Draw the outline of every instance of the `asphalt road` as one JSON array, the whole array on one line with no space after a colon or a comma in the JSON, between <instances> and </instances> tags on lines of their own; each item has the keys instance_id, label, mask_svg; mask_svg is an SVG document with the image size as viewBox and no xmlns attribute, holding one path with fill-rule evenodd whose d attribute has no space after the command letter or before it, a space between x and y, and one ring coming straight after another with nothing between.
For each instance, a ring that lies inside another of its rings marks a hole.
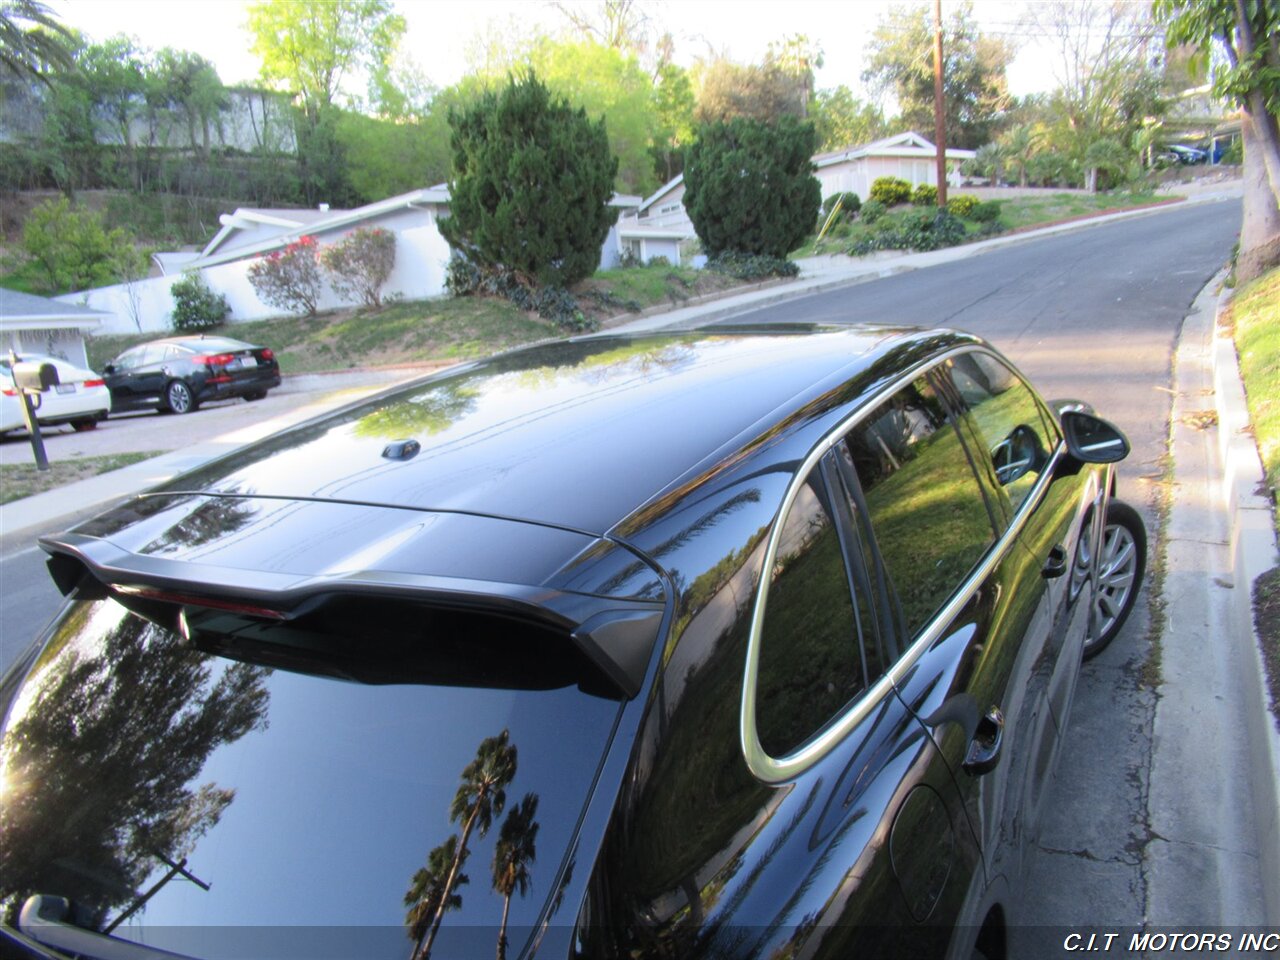
<instances>
[{"instance_id":1,"label":"asphalt road","mask_svg":"<svg viewBox=\"0 0 1280 960\"><path fill-rule=\"evenodd\" d=\"M1240 224L1239 200L1189 207L1038 240L961 261L782 304L725 323L801 320L815 322L871 321L957 328L984 336L1010 357L1046 396L1085 398L1128 433L1134 451L1120 469L1119 496L1140 508L1151 531L1155 526L1155 501L1161 485L1169 426L1172 356L1181 322L1199 290L1225 264ZM1062 927L1094 926L1113 930L1141 925L1148 912L1144 851L1152 837L1148 790L1156 691L1150 684L1156 661L1145 592L1121 635L1098 658L1085 664L1046 817L1020 900L1013 954L1020 957L1062 956Z\"/></svg>"},{"instance_id":2,"label":"asphalt road","mask_svg":"<svg viewBox=\"0 0 1280 960\"><path fill-rule=\"evenodd\" d=\"M1121 471L1121 496L1141 509L1152 528L1168 429L1171 360L1179 326L1197 292L1226 261L1240 224L1239 200L1198 205L1033 241L952 263L779 304L726 322L861 321L956 327L984 336L1007 354L1047 396L1086 398L1127 431L1135 449ZM1152 719L1156 697L1143 672L1152 657L1149 610L1141 603L1119 638L1098 658L1085 666L1071 722L1071 740L1061 758L1050 820L1040 838L1017 920L1042 925L1138 925L1147 914L1143 851L1149 839L1147 772L1150 768ZM0 668L13 659L55 611L57 600L38 551L27 549L0 560ZM1059 955L1061 942L1022 942L1021 956ZM1023 937L1050 936L1043 926L1024 930Z\"/></svg>"}]
</instances>

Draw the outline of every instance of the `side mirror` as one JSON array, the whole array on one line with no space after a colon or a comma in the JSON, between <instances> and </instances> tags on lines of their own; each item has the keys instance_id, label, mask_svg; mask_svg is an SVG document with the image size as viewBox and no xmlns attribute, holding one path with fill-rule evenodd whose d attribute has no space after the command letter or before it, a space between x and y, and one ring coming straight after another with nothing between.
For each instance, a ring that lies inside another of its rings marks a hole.
<instances>
[{"instance_id":1,"label":"side mirror","mask_svg":"<svg viewBox=\"0 0 1280 960\"><path fill-rule=\"evenodd\" d=\"M113 374L117 371L114 363L106 363L103 368L103 374Z\"/></svg>"},{"instance_id":2,"label":"side mirror","mask_svg":"<svg viewBox=\"0 0 1280 960\"><path fill-rule=\"evenodd\" d=\"M1130 444L1121 430L1107 421L1092 414L1077 410L1065 410L1060 414L1068 452L1077 460L1087 463L1113 463L1124 459L1130 453Z\"/></svg>"},{"instance_id":3,"label":"side mirror","mask_svg":"<svg viewBox=\"0 0 1280 960\"><path fill-rule=\"evenodd\" d=\"M15 363L12 367L12 374L15 385L18 389L37 392L44 391L59 384L59 375L56 367L51 364L28 361Z\"/></svg>"}]
</instances>

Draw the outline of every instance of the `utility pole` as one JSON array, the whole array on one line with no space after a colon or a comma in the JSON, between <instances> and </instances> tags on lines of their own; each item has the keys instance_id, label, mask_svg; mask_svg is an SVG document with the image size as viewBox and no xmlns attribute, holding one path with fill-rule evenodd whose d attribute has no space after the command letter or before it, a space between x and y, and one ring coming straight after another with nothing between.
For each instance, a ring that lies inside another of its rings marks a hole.
<instances>
[{"instance_id":1,"label":"utility pole","mask_svg":"<svg viewBox=\"0 0 1280 960\"><path fill-rule=\"evenodd\" d=\"M946 161L946 146L943 76L943 40L941 10L941 0L934 0L934 22L935 30L934 45L935 131L936 153L937 203L939 208L945 208L947 200Z\"/></svg>"}]
</instances>

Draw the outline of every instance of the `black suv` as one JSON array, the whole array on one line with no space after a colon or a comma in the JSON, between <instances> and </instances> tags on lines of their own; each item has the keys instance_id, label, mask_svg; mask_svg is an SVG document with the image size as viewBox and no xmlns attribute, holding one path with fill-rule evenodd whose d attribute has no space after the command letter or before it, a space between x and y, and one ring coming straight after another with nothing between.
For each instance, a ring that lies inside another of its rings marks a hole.
<instances>
[{"instance_id":1,"label":"black suv","mask_svg":"<svg viewBox=\"0 0 1280 960\"><path fill-rule=\"evenodd\" d=\"M463 366L293 428L159 487L42 544L67 607L3 683L5 795L0 880L6 949L31 956L146 957L141 944L191 957L515 958L1000 956L1025 842L1034 835L1087 641L1113 557L1104 549L1113 462L1128 453L1124 436L1078 404L1054 411L984 342L956 332L827 327L696 331L674 336L588 338L532 348Z\"/></svg>"},{"instance_id":2,"label":"black suv","mask_svg":"<svg viewBox=\"0 0 1280 960\"><path fill-rule=\"evenodd\" d=\"M268 390L282 384L279 368L272 349L225 337L189 336L157 340L131 348L103 367L104 378L110 391L112 413L141 409L155 409L181 414L195 411L201 403L239 397L252 401L266 398Z\"/></svg>"}]
</instances>

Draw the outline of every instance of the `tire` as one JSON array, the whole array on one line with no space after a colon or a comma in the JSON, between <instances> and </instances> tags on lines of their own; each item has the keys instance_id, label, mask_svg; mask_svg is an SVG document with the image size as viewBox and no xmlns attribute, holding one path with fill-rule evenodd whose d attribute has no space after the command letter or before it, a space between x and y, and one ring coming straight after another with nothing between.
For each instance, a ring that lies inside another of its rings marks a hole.
<instances>
[{"instance_id":1,"label":"tire","mask_svg":"<svg viewBox=\"0 0 1280 960\"><path fill-rule=\"evenodd\" d=\"M95 418L85 418L72 421L71 425L76 432L84 432L96 429L99 421Z\"/></svg>"},{"instance_id":2,"label":"tire","mask_svg":"<svg viewBox=\"0 0 1280 960\"><path fill-rule=\"evenodd\" d=\"M165 393L166 406L172 413L180 415L192 412L198 407L191 390L183 380L174 380L167 386Z\"/></svg>"},{"instance_id":3,"label":"tire","mask_svg":"<svg viewBox=\"0 0 1280 960\"><path fill-rule=\"evenodd\" d=\"M259 390L244 394L244 400L251 402L258 401L266 398L269 392L265 390Z\"/></svg>"},{"instance_id":4,"label":"tire","mask_svg":"<svg viewBox=\"0 0 1280 960\"><path fill-rule=\"evenodd\" d=\"M1147 549L1146 530L1141 517L1134 508L1120 501L1111 500L1108 507L1097 571L1097 579L1092 596L1089 633L1084 646L1083 658L1093 658L1109 645L1122 628L1134 606L1144 578ZM1082 538L1076 561L1076 570L1089 569L1089 544Z\"/></svg>"}]
</instances>

